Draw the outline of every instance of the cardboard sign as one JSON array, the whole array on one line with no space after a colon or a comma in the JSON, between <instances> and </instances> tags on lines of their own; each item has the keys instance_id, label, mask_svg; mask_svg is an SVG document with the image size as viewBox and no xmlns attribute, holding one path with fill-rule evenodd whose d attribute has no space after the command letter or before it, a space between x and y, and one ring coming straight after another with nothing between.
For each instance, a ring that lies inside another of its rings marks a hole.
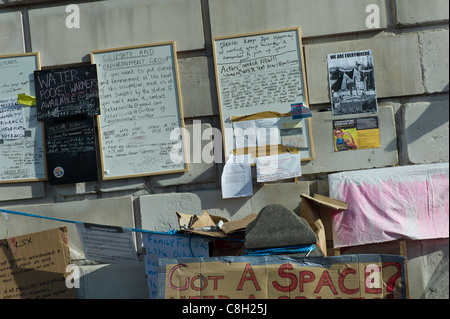
<instances>
[{"instance_id":1,"label":"cardboard sign","mask_svg":"<svg viewBox=\"0 0 450 319\"><path fill-rule=\"evenodd\" d=\"M65 274L66 268L70 263L69 247L66 226L54 229L0 240L0 299L35 299L48 298L52 299L61 298L76 298L76 290L67 288Z\"/></svg>"},{"instance_id":2,"label":"cardboard sign","mask_svg":"<svg viewBox=\"0 0 450 319\"><path fill-rule=\"evenodd\" d=\"M159 282L166 285L158 285L158 298L175 299L286 299L371 299L375 298L398 299L407 298L406 264L406 257L394 255L347 255L328 257L312 257L296 258L285 256L249 257L245 256L210 258L160 259Z\"/></svg>"}]
</instances>

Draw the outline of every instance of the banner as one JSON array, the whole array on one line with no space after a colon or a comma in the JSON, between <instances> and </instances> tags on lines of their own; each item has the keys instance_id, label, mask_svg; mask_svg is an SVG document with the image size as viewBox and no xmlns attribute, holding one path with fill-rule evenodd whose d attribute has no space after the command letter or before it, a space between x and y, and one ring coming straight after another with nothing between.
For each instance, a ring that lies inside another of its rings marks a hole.
<instances>
[{"instance_id":1,"label":"banner","mask_svg":"<svg viewBox=\"0 0 450 319\"><path fill-rule=\"evenodd\" d=\"M406 257L394 255L347 255L327 257L313 257L299 258L284 256L250 257L246 256L202 258L160 259L158 293L158 299L318 299L406 299L408 294L406 275Z\"/></svg>"}]
</instances>

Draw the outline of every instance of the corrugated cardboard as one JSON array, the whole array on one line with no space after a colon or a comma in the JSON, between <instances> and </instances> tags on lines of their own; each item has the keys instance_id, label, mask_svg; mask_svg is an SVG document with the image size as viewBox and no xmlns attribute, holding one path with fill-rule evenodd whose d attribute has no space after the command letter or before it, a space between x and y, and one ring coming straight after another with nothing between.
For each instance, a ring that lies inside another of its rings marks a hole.
<instances>
[{"instance_id":1,"label":"corrugated cardboard","mask_svg":"<svg viewBox=\"0 0 450 319\"><path fill-rule=\"evenodd\" d=\"M306 219L316 234L319 245L326 257L328 255L327 251L327 247L331 249L334 246L332 245L333 231L331 221L331 215L333 211L347 210L348 204L344 202L321 195L317 194L312 197L305 194L301 194L303 201L300 216ZM327 245L327 241L331 241L332 242Z\"/></svg>"},{"instance_id":2,"label":"corrugated cardboard","mask_svg":"<svg viewBox=\"0 0 450 319\"><path fill-rule=\"evenodd\" d=\"M367 299L381 298L392 299L407 299L406 257L402 256L378 255L351 255L327 257L305 257L275 256L253 257L248 256L203 258L160 259L160 264L158 274L158 299L189 299L193 298L216 299L333 299L337 298L348 299L356 298Z\"/></svg>"}]
</instances>

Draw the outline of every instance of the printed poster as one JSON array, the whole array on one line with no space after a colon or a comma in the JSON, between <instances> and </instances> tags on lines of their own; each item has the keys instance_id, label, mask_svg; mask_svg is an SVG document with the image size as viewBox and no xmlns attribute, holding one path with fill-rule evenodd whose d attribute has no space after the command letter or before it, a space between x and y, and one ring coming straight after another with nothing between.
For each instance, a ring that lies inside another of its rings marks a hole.
<instances>
[{"instance_id":1,"label":"printed poster","mask_svg":"<svg viewBox=\"0 0 450 319\"><path fill-rule=\"evenodd\" d=\"M332 111L333 116L366 113L374 113L378 111L377 105L374 70L373 59L371 50L330 54L327 55L330 92Z\"/></svg>"},{"instance_id":2,"label":"printed poster","mask_svg":"<svg viewBox=\"0 0 450 319\"><path fill-rule=\"evenodd\" d=\"M355 118L351 119L333 120L333 125L334 147L335 152L349 150L376 148L380 148L380 135L379 131L378 116L373 117Z\"/></svg>"}]
</instances>

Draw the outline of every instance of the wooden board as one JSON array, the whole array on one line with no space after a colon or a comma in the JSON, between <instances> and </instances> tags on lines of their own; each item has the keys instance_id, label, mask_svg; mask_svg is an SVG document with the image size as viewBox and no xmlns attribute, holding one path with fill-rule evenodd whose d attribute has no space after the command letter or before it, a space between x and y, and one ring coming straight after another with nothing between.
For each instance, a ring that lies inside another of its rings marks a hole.
<instances>
[{"instance_id":1,"label":"wooden board","mask_svg":"<svg viewBox=\"0 0 450 319\"><path fill-rule=\"evenodd\" d=\"M99 136L103 179L108 179L183 172L188 170L188 166L184 142L184 123L179 81L175 41L162 43L118 48L91 52L91 62L97 65L101 114L98 118Z\"/></svg>"}]
</instances>

